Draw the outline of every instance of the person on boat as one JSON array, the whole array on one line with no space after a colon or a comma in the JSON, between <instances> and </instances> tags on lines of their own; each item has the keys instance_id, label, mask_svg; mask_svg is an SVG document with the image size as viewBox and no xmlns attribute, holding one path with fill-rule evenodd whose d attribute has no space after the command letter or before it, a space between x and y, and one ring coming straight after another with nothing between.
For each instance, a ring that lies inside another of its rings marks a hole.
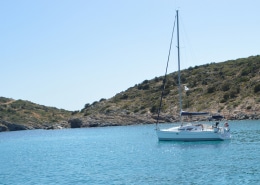
<instances>
[{"instance_id":1,"label":"person on boat","mask_svg":"<svg viewBox=\"0 0 260 185\"><path fill-rule=\"evenodd\" d=\"M201 128L202 131L204 129L203 124L197 124L194 126L198 127L202 127Z\"/></svg>"},{"instance_id":2,"label":"person on boat","mask_svg":"<svg viewBox=\"0 0 260 185\"><path fill-rule=\"evenodd\" d=\"M226 122L224 125L224 131L230 132L228 131L230 131L229 126L230 125Z\"/></svg>"},{"instance_id":3,"label":"person on boat","mask_svg":"<svg viewBox=\"0 0 260 185\"><path fill-rule=\"evenodd\" d=\"M211 126L214 128L218 128L219 122L216 122L215 125Z\"/></svg>"}]
</instances>

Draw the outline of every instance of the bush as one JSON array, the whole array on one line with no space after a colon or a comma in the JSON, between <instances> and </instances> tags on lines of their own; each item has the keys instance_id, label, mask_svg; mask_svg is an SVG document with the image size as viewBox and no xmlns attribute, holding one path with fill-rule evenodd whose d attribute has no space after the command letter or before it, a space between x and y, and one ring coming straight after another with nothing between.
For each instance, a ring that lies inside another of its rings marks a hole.
<instances>
[{"instance_id":1,"label":"bush","mask_svg":"<svg viewBox=\"0 0 260 185\"><path fill-rule=\"evenodd\" d=\"M163 93L164 96L168 95L170 93L170 89L165 89Z\"/></svg>"},{"instance_id":2,"label":"bush","mask_svg":"<svg viewBox=\"0 0 260 185\"><path fill-rule=\"evenodd\" d=\"M242 82L246 82L250 80L247 76L244 76L240 77L239 79L239 77L235 80L239 83Z\"/></svg>"},{"instance_id":3,"label":"bush","mask_svg":"<svg viewBox=\"0 0 260 185\"><path fill-rule=\"evenodd\" d=\"M95 101L91 104L94 105L95 105L99 102Z\"/></svg>"},{"instance_id":4,"label":"bush","mask_svg":"<svg viewBox=\"0 0 260 185\"><path fill-rule=\"evenodd\" d=\"M86 103L84 107L86 110L89 106L90 108L90 104L88 103L87 104Z\"/></svg>"},{"instance_id":5,"label":"bush","mask_svg":"<svg viewBox=\"0 0 260 185\"><path fill-rule=\"evenodd\" d=\"M80 112L78 111L74 111L70 114L73 115L74 115Z\"/></svg>"},{"instance_id":6,"label":"bush","mask_svg":"<svg viewBox=\"0 0 260 185\"><path fill-rule=\"evenodd\" d=\"M119 98L123 100L128 99L128 95L127 94L123 94L122 97Z\"/></svg>"},{"instance_id":7,"label":"bush","mask_svg":"<svg viewBox=\"0 0 260 185\"><path fill-rule=\"evenodd\" d=\"M215 87L213 86L210 87L209 86L207 92L210 93L216 92L215 91Z\"/></svg>"},{"instance_id":8,"label":"bush","mask_svg":"<svg viewBox=\"0 0 260 185\"><path fill-rule=\"evenodd\" d=\"M241 76L246 76L250 74L251 72L251 68L249 67L245 68L244 68L241 73Z\"/></svg>"},{"instance_id":9,"label":"bush","mask_svg":"<svg viewBox=\"0 0 260 185\"><path fill-rule=\"evenodd\" d=\"M143 84L147 84L149 81L148 80L144 80L143 83Z\"/></svg>"},{"instance_id":10,"label":"bush","mask_svg":"<svg viewBox=\"0 0 260 185\"><path fill-rule=\"evenodd\" d=\"M225 93L223 96L223 102L226 102L230 97L229 93Z\"/></svg>"},{"instance_id":11,"label":"bush","mask_svg":"<svg viewBox=\"0 0 260 185\"><path fill-rule=\"evenodd\" d=\"M160 80L160 78L156 77L155 76L155 80L154 78L155 82L159 82Z\"/></svg>"},{"instance_id":12,"label":"bush","mask_svg":"<svg viewBox=\"0 0 260 185\"><path fill-rule=\"evenodd\" d=\"M235 90L231 90L229 93L229 97L231 98L235 98L237 94L237 91Z\"/></svg>"},{"instance_id":13,"label":"bush","mask_svg":"<svg viewBox=\"0 0 260 185\"><path fill-rule=\"evenodd\" d=\"M201 84L203 85L207 85L208 84L206 80L202 80Z\"/></svg>"},{"instance_id":14,"label":"bush","mask_svg":"<svg viewBox=\"0 0 260 185\"><path fill-rule=\"evenodd\" d=\"M2 103L6 103L11 100L9 99L4 97L0 97L0 102Z\"/></svg>"},{"instance_id":15,"label":"bush","mask_svg":"<svg viewBox=\"0 0 260 185\"><path fill-rule=\"evenodd\" d=\"M143 85L139 84L137 88L139 89L137 90L148 90L150 88L149 84L145 84Z\"/></svg>"},{"instance_id":16,"label":"bush","mask_svg":"<svg viewBox=\"0 0 260 185\"><path fill-rule=\"evenodd\" d=\"M228 91L230 88L230 84L228 83L224 83L222 86L222 91Z\"/></svg>"},{"instance_id":17,"label":"bush","mask_svg":"<svg viewBox=\"0 0 260 185\"><path fill-rule=\"evenodd\" d=\"M150 88L149 84L147 84L143 86L143 90L148 90Z\"/></svg>"},{"instance_id":18,"label":"bush","mask_svg":"<svg viewBox=\"0 0 260 185\"><path fill-rule=\"evenodd\" d=\"M156 105L155 105L150 109L151 113L157 113L157 109L158 110Z\"/></svg>"},{"instance_id":19,"label":"bush","mask_svg":"<svg viewBox=\"0 0 260 185\"><path fill-rule=\"evenodd\" d=\"M254 88L254 92L257 93L260 91L260 84L257 84Z\"/></svg>"}]
</instances>

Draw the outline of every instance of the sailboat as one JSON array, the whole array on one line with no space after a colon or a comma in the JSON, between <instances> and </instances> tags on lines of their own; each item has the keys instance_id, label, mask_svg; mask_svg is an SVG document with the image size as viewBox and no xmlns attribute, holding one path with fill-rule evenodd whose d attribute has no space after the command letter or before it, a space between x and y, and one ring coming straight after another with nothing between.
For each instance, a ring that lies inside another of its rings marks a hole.
<instances>
[{"instance_id":1,"label":"sailboat","mask_svg":"<svg viewBox=\"0 0 260 185\"><path fill-rule=\"evenodd\" d=\"M219 127L219 122L217 122L213 125L198 123L194 124L190 123L184 123L183 121L183 117L186 116L190 117L195 116L204 116L208 114L207 112L191 112L183 111L182 108L182 95L181 97L182 92L180 74L180 64L179 29L179 19L178 10L176 11L177 29L177 38L178 60L178 89L179 93L180 115L180 125L178 126L173 127L164 129L160 129L158 125L159 116L160 112L160 108L159 108L158 113L158 117L156 125L156 131L158 138L158 140L163 141L167 140L176 141L212 141L217 140L221 141L231 139L231 135L229 126L227 122L223 125ZM166 77L169 59L173 36L174 28L173 29L171 41L167 64L165 76ZM162 92L161 101L163 94L163 90ZM161 107L162 100L160 103L160 107Z\"/></svg>"}]
</instances>

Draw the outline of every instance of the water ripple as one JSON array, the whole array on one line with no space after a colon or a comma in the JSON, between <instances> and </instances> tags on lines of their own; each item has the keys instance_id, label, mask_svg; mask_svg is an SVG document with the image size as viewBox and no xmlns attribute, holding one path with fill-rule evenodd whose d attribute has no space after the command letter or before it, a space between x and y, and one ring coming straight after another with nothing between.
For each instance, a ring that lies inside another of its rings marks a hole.
<instances>
[{"instance_id":1,"label":"water ripple","mask_svg":"<svg viewBox=\"0 0 260 185\"><path fill-rule=\"evenodd\" d=\"M153 125L97 128L56 130L39 130L12 132L0 133L0 152L1 156L0 167L0 184L72 184L119 185L123 184L150 185L190 184L195 185L205 184L214 185L224 184L249 185L260 184L260 126L259 121L232 121L230 124L233 135L232 141L216 142L159 142L155 134Z\"/></svg>"}]
</instances>

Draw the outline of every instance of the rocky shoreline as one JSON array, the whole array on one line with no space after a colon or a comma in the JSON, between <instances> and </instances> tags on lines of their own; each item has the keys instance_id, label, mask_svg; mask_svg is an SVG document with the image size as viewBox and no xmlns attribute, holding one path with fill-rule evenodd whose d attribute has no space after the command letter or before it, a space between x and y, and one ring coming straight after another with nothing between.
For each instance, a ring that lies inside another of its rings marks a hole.
<instances>
[{"instance_id":1,"label":"rocky shoreline","mask_svg":"<svg viewBox=\"0 0 260 185\"><path fill-rule=\"evenodd\" d=\"M74 128L96 127L117 126L133 125L144 124L152 124L156 123L157 119L157 115L138 115L134 114L126 115L112 115L98 114L93 116L79 117L72 118L68 120L57 123L50 124L44 123L46 124L37 124L31 123L25 124L15 123L7 122L9 121L0 120L0 132L9 131L27 130L38 129L44 129L48 130L51 129ZM240 113L226 117L227 120L260 120L260 115L256 114L251 114ZM161 115L159 119L159 123L167 123L180 121L176 117L167 115ZM198 120L192 120L195 121L205 121L205 119L200 119Z\"/></svg>"}]
</instances>

